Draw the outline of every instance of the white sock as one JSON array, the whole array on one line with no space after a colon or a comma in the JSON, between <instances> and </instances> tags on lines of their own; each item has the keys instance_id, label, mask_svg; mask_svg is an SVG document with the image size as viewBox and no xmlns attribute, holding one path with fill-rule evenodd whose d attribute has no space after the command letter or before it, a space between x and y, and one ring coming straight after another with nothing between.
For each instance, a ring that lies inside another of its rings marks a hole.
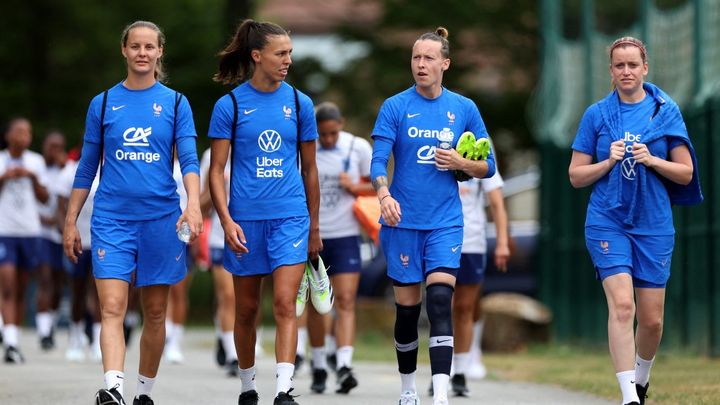
<instances>
[{"instance_id":1,"label":"white sock","mask_svg":"<svg viewBox=\"0 0 720 405\"><path fill-rule=\"evenodd\" d=\"M183 339L184 333L184 326L181 324L172 323L173 334L172 343L175 347L179 349L181 345Z\"/></svg>"},{"instance_id":2,"label":"white sock","mask_svg":"<svg viewBox=\"0 0 720 405\"><path fill-rule=\"evenodd\" d=\"M307 328L303 327L299 328L298 329L298 335L296 353L298 355L305 356L305 348L307 344L308 335L307 330Z\"/></svg>"},{"instance_id":3,"label":"white sock","mask_svg":"<svg viewBox=\"0 0 720 405\"><path fill-rule=\"evenodd\" d=\"M619 383L623 398L623 404L634 402L639 402L639 398L636 390L635 381L635 370L630 370L617 373L616 374Z\"/></svg>"},{"instance_id":4,"label":"white sock","mask_svg":"<svg viewBox=\"0 0 720 405\"><path fill-rule=\"evenodd\" d=\"M93 341L92 345L93 349L96 353L101 353L100 344L101 322L94 322L92 328Z\"/></svg>"},{"instance_id":5,"label":"white sock","mask_svg":"<svg viewBox=\"0 0 720 405\"><path fill-rule=\"evenodd\" d=\"M635 383L644 386L649 382L650 371L655 359L655 356L650 360L643 359L638 355L636 355L635 379Z\"/></svg>"},{"instance_id":6,"label":"white sock","mask_svg":"<svg viewBox=\"0 0 720 405\"><path fill-rule=\"evenodd\" d=\"M447 399L447 395L449 379L450 378L448 374L432 374L433 392L433 400Z\"/></svg>"},{"instance_id":7,"label":"white sock","mask_svg":"<svg viewBox=\"0 0 720 405\"><path fill-rule=\"evenodd\" d=\"M107 389L109 390L115 387L119 393L123 396L124 384L124 374L122 371L112 370L108 370L104 375L105 384Z\"/></svg>"},{"instance_id":8,"label":"white sock","mask_svg":"<svg viewBox=\"0 0 720 405\"><path fill-rule=\"evenodd\" d=\"M49 312L38 312L35 317L36 321L37 333L41 338L45 337L50 336L52 328L52 314Z\"/></svg>"},{"instance_id":9,"label":"white sock","mask_svg":"<svg viewBox=\"0 0 720 405\"><path fill-rule=\"evenodd\" d=\"M466 374L468 370L472 360L470 351L463 353L455 353L453 356L453 360L454 374Z\"/></svg>"},{"instance_id":10,"label":"white sock","mask_svg":"<svg viewBox=\"0 0 720 405\"><path fill-rule=\"evenodd\" d=\"M482 354L482 350L481 346L482 342L482 337L484 322L483 318L473 324L473 331L471 345L471 349L472 359L473 361L477 360L479 362L481 358Z\"/></svg>"},{"instance_id":11,"label":"white sock","mask_svg":"<svg viewBox=\"0 0 720 405\"><path fill-rule=\"evenodd\" d=\"M325 336L325 343L326 353L329 354L335 353L337 349L335 337L333 335L327 334Z\"/></svg>"},{"instance_id":12,"label":"white sock","mask_svg":"<svg viewBox=\"0 0 720 405\"><path fill-rule=\"evenodd\" d=\"M148 377L138 374L138 379L136 393L136 397L139 397L141 395L146 395L150 397L156 378L152 378Z\"/></svg>"},{"instance_id":13,"label":"white sock","mask_svg":"<svg viewBox=\"0 0 720 405\"><path fill-rule=\"evenodd\" d=\"M215 317L213 318L214 324L214 328L216 337L220 338L223 332L221 329L221 327L219 321L217 317Z\"/></svg>"},{"instance_id":14,"label":"white sock","mask_svg":"<svg viewBox=\"0 0 720 405\"><path fill-rule=\"evenodd\" d=\"M337 363L337 369L344 367L352 368L352 359L354 350L353 346L342 346L337 349L336 353Z\"/></svg>"},{"instance_id":15,"label":"white sock","mask_svg":"<svg viewBox=\"0 0 720 405\"><path fill-rule=\"evenodd\" d=\"M5 324L3 327L3 333L4 343L5 347L11 347L9 346L17 347L19 342L19 336L20 332L18 326L13 324Z\"/></svg>"},{"instance_id":16,"label":"white sock","mask_svg":"<svg viewBox=\"0 0 720 405\"><path fill-rule=\"evenodd\" d=\"M69 329L69 338L71 347L79 347L83 346L84 341L83 341L82 337L84 326L84 321L80 321L76 322L71 322Z\"/></svg>"},{"instance_id":17,"label":"white sock","mask_svg":"<svg viewBox=\"0 0 720 405\"><path fill-rule=\"evenodd\" d=\"M226 362L228 363L234 360L237 360L238 358L235 345L233 331L229 331L227 332L222 332L221 336L222 344L224 350L226 354Z\"/></svg>"},{"instance_id":18,"label":"white sock","mask_svg":"<svg viewBox=\"0 0 720 405\"><path fill-rule=\"evenodd\" d=\"M327 360L326 356L325 347L321 346L322 347L311 347L313 369L323 369L323 370L327 369Z\"/></svg>"},{"instance_id":19,"label":"white sock","mask_svg":"<svg viewBox=\"0 0 720 405\"><path fill-rule=\"evenodd\" d=\"M256 368L254 364L252 367L245 369L239 368L239 376L241 380L241 393L253 390L257 390L256 387L255 377L256 375Z\"/></svg>"},{"instance_id":20,"label":"white sock","mask_svg":"<svg viewBox=\"0 0 720 405\"><path fill-rule=\"evenodd\" d=\"M287 393L292 387L292 378L295 368L293 363L277 363L276 368L276 376L277 380L276 385L276 396L281 392Z\"/></svg>"},{"instance_id":21,"label":"white sock","mask_svg":"<svg viewBox=\"0 0 720 405\"><path fill-rule=\"evenodd\" d=\"M408 374L400 374L401 378L401 392L411 391L412 392L417 392L416 383L416 371Z\"/></svg>"},{"instance_id":22,"label":"white sock","mask_svg":"<svg viewBox=\"0 0 720 405\"><path fill-rule=\"evenodd\" d=\"M166 318L165 323L165 333L166 331L165 344L168 346L174 343L174 336L175 328L174 330L175 324L168 318Z\"/></svg>"}]
</instances>

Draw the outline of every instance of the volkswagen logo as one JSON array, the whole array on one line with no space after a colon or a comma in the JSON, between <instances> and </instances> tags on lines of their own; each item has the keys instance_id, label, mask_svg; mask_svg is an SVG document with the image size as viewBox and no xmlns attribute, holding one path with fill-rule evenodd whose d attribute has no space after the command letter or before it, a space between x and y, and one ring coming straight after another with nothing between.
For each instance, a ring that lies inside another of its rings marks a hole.
<instances>
[{"instance_id":1,"label":"volkswagen logo","mask_svg":"<svg viewBox=\"0 0 720 405\"><path fill-rule=\"evenodd\" d=\"M637 161L632 157L628 157L623 160L621 164L622 176L628 180L634 180L636 176L637 171L636 166Z\"/></svg>"},{"instance_id":2,"label":"volkswagen logo","mask_svg":"<svg viewBox=\"0 0 720 405\"><path fill-rule=\"evenodd\" d=\"M261 150L268 153L271 153L279 150L282 142L280 134L274 130L264 130L260 135L258 139L258 144Z\"/></svg>"},{"instance_id":3,"label":"volkswagen logo","mask_svg":"<svg viewBox=\"0 0 720 405\"><path fill-rule=\"evenodd\" d=\"M417 163L422 164L434 164L435 152L436 147L434 146L426 145L419 148L417 152Z\"/></svg>"}]
</instances>

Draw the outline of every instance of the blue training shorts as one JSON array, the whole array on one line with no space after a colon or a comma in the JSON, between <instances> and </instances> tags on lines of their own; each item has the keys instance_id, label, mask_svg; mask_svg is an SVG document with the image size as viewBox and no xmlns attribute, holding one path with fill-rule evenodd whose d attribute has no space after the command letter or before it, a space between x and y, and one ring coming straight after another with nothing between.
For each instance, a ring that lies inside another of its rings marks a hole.
<instances>
[{"instance_id":1,"label":"blue training shorts","mask_svg":"<svg viewBox=\"0 0 720 405\"><path fill-rule=\"evenodd\" d=\"M92 269L92 255L90 250L83 250L82 254L78 256L78 263L71 263L71 266L66 267L69 276L74 279L87 277Z\"/></svg>"},{"instance_id":2,"label":"blue training shorts","mask_svg":"<svg viewBox=\"0 0 720 405\"><path fill-rule=\"evenodd\" d=\"M593 227L586 227L586 244L595 268L598 280L603 280L612 275L622 272L628 273L632 276L635 287L646 288L665 288L670 275L670 268L674 243L674 235L633 235L617 230Z\"/></svg>"},{"instance_id":3,"label":"blue training shorts","mask_svg":"<svg viewBox=\"0 0 720 405\"><path fill-rule=\"evenodd\" d=\"M342 273L359 273L361 270L360 245L360 240L359 236L348 236L350 237L333 238L323 239L323 246L322 255L323 261L327 268L327 271L330 276Z\"/></svg>"},{"instance_id":4,"label":"blue training shorts","mask_svg":"<svg viewBox=\"0 0 720 405\"><path fill-rule=\"evenodd\" d=\"M484 280L486 265L486 255L478 253L461 253L460 269L457 276L456 284L463 285L481 284Z\"/></svg>"},{"instance_id":5,"label":"blue training shorts","mask_svg":"<svg viewBox=\"0 0 720 405\"><path fill-rule=\"evenodd\" d=\"M187 270L186 266L187 246L177 238L176 223L181 213L179 207L176 212L155 220L131 221L106 218L93 215L91 221L93 275L99 279L119 279L131 282L133 272L136 272L135 285L139 287L151 285L168 285L175 284L184 278Z\"/></svg>"},{"instance_id":6,"label":"blue training shorts","mask_svg":"<svg viewBox=\"0 0 720 405\"><path fill-rule=\"evenodd\" d=\"M65 267L64 257L64 249L62 244L55 243L47 239L41 238L40 241L41 249L39 253L39 264L47 265L53 270L64 271Z\"/></svg>"},{"instance_id":7,"label":"blue training shorts","mask_svg":"<svg viewBox=\"0 0 720 405\"><path fill-rule=\"evenodd\" d=\"M31 271L35 270L39 263L37 253L41 247L41 239L38 237L0 237L0 264L13 263L19 269Z\"/></svg>"},{"instance_id":8,"label":"blue training shorts","mask_svg":"<svg viewBox=\"0 0 720 405\"><path fill-rule=\"evenodd\" d=\"M310 220L308 216L300 216L280 219L248 221L235 221L242 228L247 242L246 246L250 252L239 256L226 245L224 249L224 268L234 275L241 276L267 275L273 272L278 267L303 263L308 259L308 241Z\"/></svg>"},{"instance_id":9,"label":"blue training shorts","mask_svg":"<svg viewBox=\"0 0 720 405\"><path fill-rule=\"evenodd\" d=\"M460 259L463 240L463 227L449 227L433 230L420 230L399 228L382 225L380 232L380 241L387 260L387 271L390 278L399 283L418 283L424 281L428 273L439 268L457 269L460 265Z\"/></svg>"},{"instance_id":10,"label":"blue training shorts","mask_svg":"<svg viewBox=\"0 0 720 405\"><path fill-rule=\"evenodd\" d=\"M216 266L223 266L224 256L224 249L222 248L210 248L210 251L211 265Z\"/></svg>"}]
</instances>

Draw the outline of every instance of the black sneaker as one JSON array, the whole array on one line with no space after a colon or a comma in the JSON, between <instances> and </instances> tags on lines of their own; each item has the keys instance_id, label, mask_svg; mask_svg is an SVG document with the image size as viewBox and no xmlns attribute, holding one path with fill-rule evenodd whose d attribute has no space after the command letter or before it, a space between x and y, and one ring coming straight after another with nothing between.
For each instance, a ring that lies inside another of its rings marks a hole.
<instances>
[{"instance_id":1,"label":"black sneaker","mask_svg":"<svg viewBox=\"0 0 720 405\"><path fill-rule=\"evenodd\" d=\"M24 363L25 359L19 349L14 346L7 346L4 359L5 363L12 364L19 364Z\"/></svg>"},{"instance_id":2,"label":"black sneaker","mask_svg":"<svg viewBox=\"0 0 720 405\"><path fill-rule=\"evenodd\" d=\"M40 341L40 345L42 350L44 351L48 351L53 350L55 346L54 339L52 335L47 335L49 336L42 337Z\"/></svg>"},{"instance_id":3,"label":"black sneaker","mask_svg":"<svg viewBox=\"0 0 720 405\"><path fill-rule=\"evenodd\" d=\"M649 386L649 382L644 386L642 386L638 384L636 384L636 389L639 399L639 405L644 405L645 401L647 397L647 393Z\"/></svg>"},{"instance_id":4,"label":"black sneaker","mask_svg":"<svg viewBox=\"0 0 720 405\"><path fill-rule=\"evenodd\" d=\"M335 353L333 353L326 356L327 360L328 367L334 372L337 372L337 357Z\"/></svg>"},{"instance_id":5,"label":"black sneaker","mask_svg":"<svg viewBox=\"0 0 720 405\"><path fill-rule=\"evenodd\" d=\"M290 395L290 392L293 391L293 387L286 392L279 392L277 396L276 396L274 400L273 405L300 405L294 400L295 396Z\"/></svg>"},{"instance_id":6,"label":"black sneaker","mask_svg":"<svg viewBox=\"0 0 720 405\"><path fill-rule=\"evenodd\" d=\"M100 389L97 393L95 397L95 404L98 405L126 405L126 404L122 396L115 387L111 389Z\"/></svg>"},{"instance_id":7,"label":"black sneaker","mask_svg":"<svg viewBox=\"0 0 720 405\"><path fill-rule=\"evenodd\" d=\"M126 346L126 347L130 345L131 338L133 333L134 327L128 325L124 323L123 326L123 333Z\"/></svg>"},{"instance_id":8,"label":"black sneaker","mask_svg":"<svg viewBox=\"0 0 720 405\"><path fill-rule=\"evenodd\" d=\"M640 403L636 401L634 401L629 403L623 404L626 405L640 405Z\"/></svg>"},{"instance_id":9,"label":"black sneaker","mask_svg":"<svg viewBox=\"0 0 720 405\"><path fill-rule=\"evenodd\" d=\"M326 382L328 375L327 371L324 369L313 369L312 383L310 388L314 392L320 394L324 392L326 388Z\"/></svg>"},{"instance_id":10,"label":"black sneaker","mask_svg":"<svg viewBox=\"0 0 720 405\"><path fill-rule=\"evenodd\" d=\"M296 354L295 360L294 363L295 367L294 368L294 373L296 373L299 371L303 364L305 360L304 361L304 356L300 354Z\"/></svg>"},{"instance_id":11,"label":"black sneaker","mask_svg":"<svg viewBox=\"0 0 720 405\"><path fill-rule=\"evenodd\" d=\"M466 379L464 374L455 374L451 380L451 385L453 393L457 396L464 397L469 396L470 393L466 383Z\"/></svg>"},{"instance_id":12,"label":"black sneaker","mask_svg":"<svg viewBox=\"0 0 720 405\"><path fill-rule=\"evenodd\" d=\"M241 393L238 399L238 405L257 405L259 402L259 396L258 394L255 390L252 390Z\"/></svg>"},{"instance_id":13,"label":"black sneaker","mask_svg":"<svg viewBox=\"0 0 720 405\"><path fill-rule=\"evenodd\" d=\"M216 351L215 354L215 359L218 366L222 367L226 365L226 353L223 345L222 340L219 336L217 339Z\"/></svg>"},{"instance_id":14,"label":"black sneaker","mask_svg":"<svg viewBox=\"0 0 720 405\"><path fill-rule=\"evenodd\" d=\"M337 384L336 393L348 394L353 388L357 387L358 383L357 379L354 376L351 368L344 366L338 370L337 375Z\"/></svg>"},{"instance_id":15,"label":"black sneaker","mask_svg":"<svg viewBox=\"0 0 720 405\"><path fill-rule=\"evenodd\" d=\"M153 401L149 396L145 395L140 395L139 397L135 397L133 401L133 405L154 405Z\"/></svg>"},{"instance_id":16,"label":"black sneaker","mask_svg":"<svg viewBox=\"0 0 720 405\"><path fill-rule=\"evenodd\" d=\"M239 373L239 364L238 360L232 360L225 365L226 369L226 373L228 377L237 377Z\"/></svg>"}]
</instances>

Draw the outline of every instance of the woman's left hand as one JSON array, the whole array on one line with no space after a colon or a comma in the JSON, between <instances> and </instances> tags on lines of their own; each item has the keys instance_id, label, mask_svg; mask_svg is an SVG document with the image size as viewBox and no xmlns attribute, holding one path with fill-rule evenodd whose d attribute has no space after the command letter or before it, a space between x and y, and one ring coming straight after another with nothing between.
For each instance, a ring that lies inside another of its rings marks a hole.
<instances>
[{"instance_id":1,"label":"woman's left hand","mask_svg":"<svg viewBox=\"0 0 720 405\"><path fill-rule=\"evenodd\" d=\"M649 151L646 144L634 142L632 146L632 153L635 161L643 164L649 168L653 167L655 163L655 158Z\"/></svg>"},{"instance_id":2,"label":"woman's left hand","mask_svg":"<svg viewBox=\"0 0 720 405\"><path fill-rule=\"evenodd\" d=\"M190 228L191 232L190 242L192 242L197 238L199 234L203 232L203 226L204 224L201 212L199 208L200 207L188 206L182 214L178 220L176 224L176 231L179 231L182 222L187 222Z\"/></svg>"},{"instance_id":3,"label":"woman's left hand","mask_svg":"<svg viewBox=\"0 0 720 405\"><path fill-rule=\"evenodd\" d=\"M311 230L309 234L308 247L308 257L313 260L317 258L320 252L323 248L322 241L320 237L319 229Z\"/></svg>"}]
</instances>

